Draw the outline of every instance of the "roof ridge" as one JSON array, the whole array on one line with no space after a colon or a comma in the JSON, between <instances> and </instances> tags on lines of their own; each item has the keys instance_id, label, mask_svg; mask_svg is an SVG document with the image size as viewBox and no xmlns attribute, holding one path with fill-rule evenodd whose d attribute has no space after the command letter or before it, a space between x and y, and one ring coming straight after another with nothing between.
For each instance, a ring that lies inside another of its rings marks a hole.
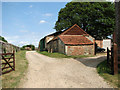
<instances>
[{"instance_id":1,"label":"roof ridge","mask_svg":"<svg viewBox=\"0 0 120 90\"><path fill-rule=\"evenodd\" d=\"M70 30L76 26L83 32L86 34L89 34L86 32L76 24L74 24L74 25L65 31L62 31L64 32L59 35L63 35Z\"/></svg>"},{"instance_id":2,"label":"roof ridge","mask_svg":"<svg viewBox=\"0 0 120 90\"><path fill-rule=\"evenodd\" d=\"M75 24L77 27L81 29L84 33L89 34L86 32L76 24Z\"/></svg>"},{"instance_id":3,"label":"roof ridge","mask_svg":"<svg viewBox=\"0 0 120 90\"><path fill-rule=\"evenodd\" d=\"M60 35L62 34L58 35L59 36L91 36L89 34L85 34L79 35Z\"/></svg>"},{"instance_id":4,"label":"roof ridge","mask_svg":"<svg viewBox=\"0 0 120 90\"><path fill-rule=\"evenodd\" d=\"M63 34L67 32L76 25L78 24L74 24L74 25L62 33L61 34L61 35L65 35Z\"/></svg>"}]
</instances>

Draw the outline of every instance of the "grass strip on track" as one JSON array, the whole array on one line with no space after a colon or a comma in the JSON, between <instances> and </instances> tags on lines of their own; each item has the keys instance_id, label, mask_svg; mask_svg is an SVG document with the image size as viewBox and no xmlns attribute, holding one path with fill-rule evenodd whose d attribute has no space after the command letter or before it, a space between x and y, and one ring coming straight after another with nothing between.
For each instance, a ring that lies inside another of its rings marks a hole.
<instances>
[{"instance_id":1,"label":"grass strip on track","mask_svg":"<svg viewBox=\"0 0 120 90\"><path fill-rule=\"evenodd\" d=\"M120 83L118 83L120 78L118 78L120 75L120 71L119 74L115 75L113 75L112 76L111 71L107 63L107 60L106 60L104 61L99 64L98 63L97 70L97 71L99 74L101 76L111 85L115 88L120 88Z\"/></svg>"},{"instance_id":2,"label":"grass strip on track","mask_svg":"<svg viewBox=\"0 0 120 90\"><path fill-rule=\"evenodd\" d=\"M15 63L15 71L13 71L9 73L2 75L2 88L17 88L17 87L19 84L22 77L24 77L25 73L26 69L27 71L28 65L28 61L26 59L25 54L26 56L26 51L20 51L16 53L15 56L15 60L16 58Z\"/></svg>"}]
</instances>

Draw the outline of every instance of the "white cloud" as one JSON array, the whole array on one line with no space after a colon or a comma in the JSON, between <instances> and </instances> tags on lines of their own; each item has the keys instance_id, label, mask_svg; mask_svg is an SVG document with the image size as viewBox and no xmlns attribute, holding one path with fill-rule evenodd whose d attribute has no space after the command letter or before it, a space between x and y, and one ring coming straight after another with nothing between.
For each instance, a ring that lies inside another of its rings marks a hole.
<instances>
[{"instance_id":1,"label":"white cloud","mask_svg":"<svg viewBox=\"0 0 120 90\"><path fill-rule=\"evenodd\" d=\"M31 8L34 6L32 5L28 6Z\"/></svg>"},{"instance_id":2,"label":"white cloud","mask_svg":"<svg viewBox=\"0 0 120 90\"><path fill-rule=\"evenodd\" d=\"M46 23L46 21L44 20L40 20L39 24L42 23Z\"/></svg>"},{"instance_id":3,"label":"white cloud","mask_svg":"<svg viewBox=\"0 0 120 90\"><path fill-rule=\"evenodd\" d=\"M24 33L28 32L28 30L20 30L20 32Z\"/></svg>"},{"instance_id":4,"label":"white cloud","mask_svg":"<svg viewBox=\"0 0 120 90\"><path fill-rule=\"evenodd\" d=\"M17 39L19 39L19 36L15 35L17 36L3 36L8 42L11 41L10 43L16 40Z\"/></svg>"},{"instance_id":5,"label":"white cloud","mask_svg":"<svg viewBox=\"0 0 120 90\"><path fill-rule=\"evenodd\" d=\"M52 14L51 13L48 13L44 14L44 16L52 16Z\"/></svg>"},{"instance_id":6,"label":"white cloud","mask_svg":"<svg viewBox=\"0 0 120 90\"><path fill-rule=\"evenodd\" d=\"M19 44L26 45L30 43L27 41L20 41Z\"/></svg>"},{"instance_id":7,"label":"white cloud","mask_svg":"<svg viewBox=\"0 0 120 90\"><path fill-rule=\"evenodd\" d=\"M13 36L14 39L18 39L20 37L18 36Z\"/></svg>"},{"instance_id":8,"label":"white cloud","mask_svg":"<svg viewBox=\"0 0 120 90\"><path fill-rule=\"evenodd\" d=\"M18 46L22 47L24 45L32 44L36 46L37 48L39 43L39 42L42 36L43 36L43 32L42 34L38 32L32 32L34 31L30 32L32 31L27 31L30 33L22 33L22 35L16 35L4 36L6 40L10 43L15 45ZM21 30L18 32L23 31L21 32L25 32L28 30Z\"/></svg>"},{"instance_id":9,"label":"white cloud","mask_svg":"<svg viewBox=\"0 0 120 90\"><path fill-rule=\"evenodd\" d=\"M7 39L18 39L20 37L16 35L17 36L3 36Z\"/></svg>"},{"instance_id":10,"label":"white cloud","mask_svg":"<svg viewBox=\"0 0 120 90\"><path fill-rule=\"evenodd\" d=\"M11 44L17 42L14 40L9 40L9 44L10 42Z\"/></svg>"},{"instance_id":11,"label":"white cloud","mask_svg":"<svg viewBox=\"0 0 120 90\"><path fill-rule=\"evenodd\" d=\"M20 38L20 36L16 35L14 36L3 36L8 42L9 43L16 45L17 45L17 42Z\"/></svg>"}]
</instances>

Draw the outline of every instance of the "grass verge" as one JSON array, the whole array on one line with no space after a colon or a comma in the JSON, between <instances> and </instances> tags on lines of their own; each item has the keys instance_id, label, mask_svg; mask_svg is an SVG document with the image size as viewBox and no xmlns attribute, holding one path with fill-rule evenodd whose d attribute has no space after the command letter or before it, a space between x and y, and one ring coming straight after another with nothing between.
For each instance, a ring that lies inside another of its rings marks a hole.
<instances>
[{"instance_id":1,"label":"grass verge","mask_svg":"<svg viewBox=\"0 0 120 90\"><path fill-rule=\"evenodd\" d=\"M2 75L2 88L15 88L19 85L21 78L25 75L25 71L26 71L28 66L28 62L25 57L25 55L26 51L21 51L17 52L15 56L16 60L15 63L16 61L15 71L13 71L9 73Z\"/></svg>"},{"instance_id":2,"label":"grass verge","mask_svg":"<svg viewBox=\"0 0 120 90\"><path fill-rule=\"evenodd\" d=\"M49 53L46 51L41 51L43 52L37 51L39 53L53 58L82 58L89 57L93 57L95 55L84 55L72 56L68 56L64 54L58 53Z\"/></svg>"},{"instance_id":3,"label":"grass verge","mask_svg":"<svg viewBox=\"0 0 120 90\"><path fill-rule=\"evenodd\" d=\"M107 60L106 60L102 62L97 66L97 71L99 74L101 76L111 85L115 88L120 88L120 83L118 83L118 77L120 74L120 73L116 75L112 75L111 72L110 68L108 67Z\"/></svg>"}]
</instances>

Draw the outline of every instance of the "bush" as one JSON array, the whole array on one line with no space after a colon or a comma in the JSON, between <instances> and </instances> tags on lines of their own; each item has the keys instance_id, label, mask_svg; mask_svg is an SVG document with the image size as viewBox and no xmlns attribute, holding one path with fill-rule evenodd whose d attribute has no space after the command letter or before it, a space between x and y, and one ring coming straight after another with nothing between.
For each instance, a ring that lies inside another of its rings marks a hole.
<instances>
[{"instance_id":1,"label":"bush","mask_svg":"<svg viewBox=\"0 0 120 90\"><path fill-rule=\"evenodd\" d=\"M120 88L119 78L118 78L120 75L120 71L117 75L113 75L111 72L111 70L107 63L107 60L106 60L102 62L97 66L97 71L101 77L102 76L108 83L109 81L109 84L113 86L115 88Z\"/></svg>"},{"instance_id":2,"label":"bush","mask_svg":"<svg viewBox=\"0 0 120 90\"><path fill-rule=\"evenodd\" d=\"M5 41L3 42L7 42L7 41L4 37L0 36L0 40Z\"/></svg>"},{"instance_id":3,"label":"bush","mask_svg":"<svg viewBox=\"0 0 120 90\"><path fill-rule=\"evenodd\" d=\"M107 63L107 60L104 61L97 66L98 73L107 73L111 74L111 70Z\"/></svg>"},{"instance_id":4,"label":"bush","mask_svg":"<svg viewBox=\"0 0 120 90\"><path fill-rule=\"evenodd\" d=\"M29 47L33 50L35 50L35 46L31 44L29 45L25 45L21 47L21 50L25 50L25 47Z\"/></svg>"}]
</instances>

